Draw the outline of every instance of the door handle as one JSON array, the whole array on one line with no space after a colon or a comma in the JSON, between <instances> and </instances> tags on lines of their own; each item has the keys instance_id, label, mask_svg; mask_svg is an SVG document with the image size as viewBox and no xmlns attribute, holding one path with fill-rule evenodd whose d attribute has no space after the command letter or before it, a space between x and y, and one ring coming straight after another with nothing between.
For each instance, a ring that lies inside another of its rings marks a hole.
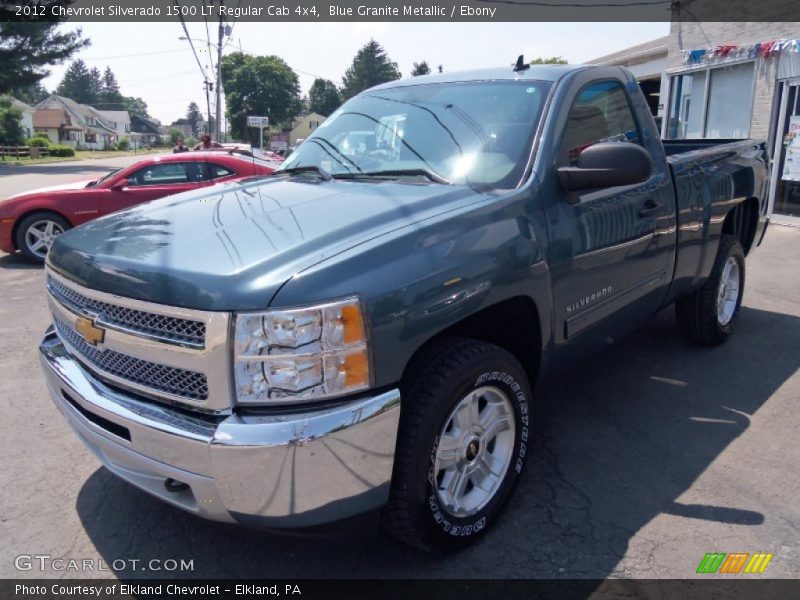
<instances>
[{"instance_id":1,"label":"door handle","mask_svg":"<svg viewBox=\"0 0 800 600\"><path fill-rule=\"evenodd\" d=\"M638 216L641 218L645 218L653 215L659 212L663 206L663 204L650 199L644 204L644 208L639 211Z\"/></svg>"}]
</instances>

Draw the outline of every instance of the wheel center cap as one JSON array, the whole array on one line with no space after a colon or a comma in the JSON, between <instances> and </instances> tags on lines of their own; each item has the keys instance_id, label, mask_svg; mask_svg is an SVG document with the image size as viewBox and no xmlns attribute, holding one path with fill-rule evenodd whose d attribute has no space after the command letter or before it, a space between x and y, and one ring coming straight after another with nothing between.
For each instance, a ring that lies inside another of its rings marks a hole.
<instances>
[{"instance_id":1,"label":"wheel center cap","mask_svg":"<svg viewBox=\"0 0 800 600\"><path fill-rule=\"evenodd\" d=\"M476 439L472 439L467 445L465 451L465 456L466 460L470 462L474 461L477 457L480 450L480 442Z\"/></svg>"}]
</instances>

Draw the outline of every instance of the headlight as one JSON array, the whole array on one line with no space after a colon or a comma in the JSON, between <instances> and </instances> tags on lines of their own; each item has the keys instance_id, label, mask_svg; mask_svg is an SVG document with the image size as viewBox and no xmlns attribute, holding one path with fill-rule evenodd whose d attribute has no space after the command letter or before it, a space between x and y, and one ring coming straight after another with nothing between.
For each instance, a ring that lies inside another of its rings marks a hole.
<instances>
[{"instance_id":1,"label":"headlight","mask_svg":"<svg viewBox=\"0 0 800 600\"><path fill-rule=\"evenodd\" d=\"M234 370L237 400L241 404L281 404L336 397L368 388L370 384L369 360L365 327L359 298L350 298L345 300L307 308L236 314Z\"/></svg>"}]
</instances>

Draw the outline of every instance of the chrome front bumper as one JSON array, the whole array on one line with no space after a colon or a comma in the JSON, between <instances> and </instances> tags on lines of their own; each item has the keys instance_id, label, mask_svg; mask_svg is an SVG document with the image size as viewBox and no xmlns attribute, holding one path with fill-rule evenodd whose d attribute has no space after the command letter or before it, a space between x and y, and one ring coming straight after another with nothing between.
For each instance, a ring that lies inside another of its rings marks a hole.
<instances>
[{"instance_id":1,"label":"chrome front bumper","mask_svg":"<svg viewBox=\"0 0 800 600\"><path fill-rule=\"evenodd\" d=\"M205 518L280 528L305 527L343 519L383 506L388 498L400 410L400 395L398 389L320 410L278 415L202 417L130 397L112 389L88 374L66 351L58 336L49 328L39 349L51 397L84 444L116 475L164 501ZM165 482L169 479L188 485L180 491L168 491Z\"/></svg>"}]
</instances>

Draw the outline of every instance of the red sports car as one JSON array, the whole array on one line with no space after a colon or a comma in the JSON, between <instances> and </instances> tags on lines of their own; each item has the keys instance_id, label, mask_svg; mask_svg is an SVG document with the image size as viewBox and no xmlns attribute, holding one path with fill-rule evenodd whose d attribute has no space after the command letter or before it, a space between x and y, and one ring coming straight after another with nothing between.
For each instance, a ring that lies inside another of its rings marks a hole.
<instances>
[{"instance_id":1,"label":"red sports car","mask_svg":"<svg viewBox=\"0 0 800 600\"><path fill-rule=\"evenodd\" d=\"M112 172L97 180L78 182L38 189L10 197L0 202L0 250L9 254L18 249L28 258L42 263L54 238L67 229L116 211L173 194L247 177L272 173L281 164L230 151L198 151L150 157L131 166Z\"/></svg>"}]
</instances>

